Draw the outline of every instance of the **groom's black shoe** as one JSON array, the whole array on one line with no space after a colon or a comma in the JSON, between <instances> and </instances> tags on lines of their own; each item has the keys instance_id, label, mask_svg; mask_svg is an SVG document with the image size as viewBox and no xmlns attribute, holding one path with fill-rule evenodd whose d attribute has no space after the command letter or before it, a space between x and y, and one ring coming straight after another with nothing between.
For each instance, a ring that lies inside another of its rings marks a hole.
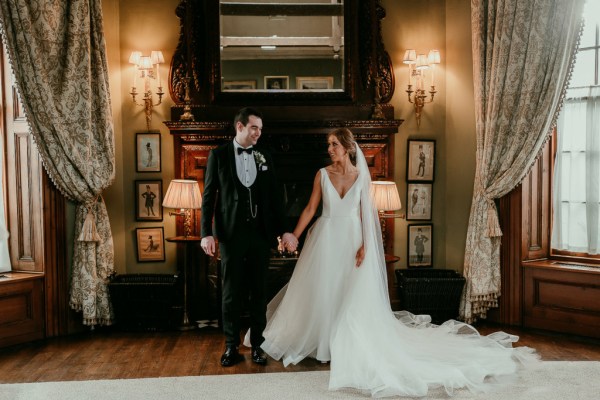
<instances>
[{"instance_id":1,"label":"groom's black shoe","mask_svg":"<svg viewBox=\"0 0 600 400\"><path fill-rule=\"evenodd\" d=\"M221 358L221 365L225 367L233 366L237 363L242 360L242 356L238 353L238 348L233 346L228 346L223 354Z\"/></svg>"},{"instance_id":2,"label":"groom's black shoe","mask_svg":"<svg viewBox=\"0 0 600 400\"><path fill-rule=\"evenodd\" d=\"M259 364L264 365L267 363L267 359L265 354L261 347L253 347L252 350L252 361L255 363Z\"/></svg>"}]
</instances>

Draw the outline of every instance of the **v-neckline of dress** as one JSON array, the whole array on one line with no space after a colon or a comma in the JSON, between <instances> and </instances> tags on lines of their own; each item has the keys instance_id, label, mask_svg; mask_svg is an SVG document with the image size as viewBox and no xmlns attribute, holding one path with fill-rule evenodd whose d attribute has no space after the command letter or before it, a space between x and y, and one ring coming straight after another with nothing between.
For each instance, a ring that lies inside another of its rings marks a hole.
<instances>
[{"instance_id":1,"label":"v-neckline of dress","mask_svg":"<svg viewBox=\"0 0 600 400\"><path fill-rule=\"evenodd\" d=\"M353 189L356 184L356 183L358 180L359 176L357 174L357 177L350 187L343 196L338 192L330 178L329 173L324 167L325 174L327 175L327 178L331 186L338 196L339 199L342 200L346 198L349 192Z\"/></svg>"}]
</instances>

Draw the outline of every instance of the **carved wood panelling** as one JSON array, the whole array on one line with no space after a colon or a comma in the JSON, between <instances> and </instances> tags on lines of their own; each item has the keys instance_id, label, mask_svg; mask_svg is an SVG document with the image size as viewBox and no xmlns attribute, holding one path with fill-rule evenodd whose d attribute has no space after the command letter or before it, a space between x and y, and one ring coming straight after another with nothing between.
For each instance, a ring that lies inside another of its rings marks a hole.
<instances>
[{"instance_id":1,"label":"carved wood panelling","mask_svg":"<svg viewBox=\"0 0 600 400\"><path fill-rule=\"evenodd\" d=\"M549 217L551 208L550 201L550 170L551 166L550 147L548 144L543 150L540 157L533 166L530 172L523 182L523 187L522 191L523 195L523 260L540 259L549 255Z\"/></svg>"},{"instance_id":2,"label":"carved wood panelling","mask_svg":"<svg viewBox=\"0 0 600 400\"><path fill-rule=\"evenodd\" d=\"M600 338L600 302L600 271L591 269L587 271L576 270L571 268L557 267L550 262L533 262L524 264L525 289L524 294L524 326L555 331Z\"/></svg>"},{"instance_id":3,"label":"carved wood panelling","mask_svg":"<svg viewBox=\"0 0 600 400\"><path fill-rule=\"evenodd\" d=\"M7 186L9 210L9 222L11 258L13 270L43 272L43 243L42 220L41 191L41 165L38 154L29 132L17 132L7 137Z\"/></svg>"},{"instance_id":4,"label":"carved wood panelling","mask_svg":"<svg viewBox=\"0 0 600 400\"><path fill-rule=\"evenodd\" d=\"M26 122L26 120L24 112L17 89L13 86L12 87L12 92L13 114L13 121L18 122Z\"/></svg>"},{"instance_id":5,"label":"carved wood panelling","mask_svg":"<svg viewBox=\"0 0 600 400\"><path fill-rule=\"evenodd\" d=\"M18 318L10 322L5 320L10 327L0 326L0 346L33 340L48 336L55 336L68 333L71 314L68 305L68 295L69 267L66 261L65 218L64 211L65 199L55 188L44 171L36 146L29 133L29 127L7 59L0 45L0 104L5 112L0 113L2 127L0 135L6 145L5 172L5 190L7 213L7 226L10 232L9 247L14 278L0 281L0 295L6 302L0 301L0 316L29 315L23 320ZM6 298L8 292L15 293L14 289L26 294Z\"/></svg>"},{"instance_id":6,"label":"carved wood panelling","mask_svg":"<svg viewBox=\"0 0 600 400\"><path fill-rule=\"evenodd\" d=\"M44 334L43 281L42 276L36 276L32 275L27 278L12 280L0 283L0 347L37 339L43 338Z\"/></svg>"}]
</instances>

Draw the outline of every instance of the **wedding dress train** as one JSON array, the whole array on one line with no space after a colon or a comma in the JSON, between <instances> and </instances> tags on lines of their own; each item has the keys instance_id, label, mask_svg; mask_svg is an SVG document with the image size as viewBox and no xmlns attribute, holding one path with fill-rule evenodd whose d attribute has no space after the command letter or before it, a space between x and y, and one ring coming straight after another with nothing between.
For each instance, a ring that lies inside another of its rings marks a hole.
<instances>
[{"instance_id":1,"label":"wedding dress train","mask_svg":"<svg viewBox=\"0 0 600 400\"><path fill-rule=\"evenodd\" d=\"M323 213L310 230L290 281L269 304L267 316L268 320L264 333L265 341L261 347L273 358L282 360L285 365L296 364L308 356L323 361L331 361L329 389L349 387L366 390L374 397L398 395L409 396L425 396L430 388L444 387L449 395L458 387L480 392L489 389L499 377L513 377L520 363L537 358L532 349L521 347L512 349L511 344L517 337L500 332L482 337L472 326L456 321L449 321L439 326L430 324L426 316L415 316L407 312L394 313L390 308L381 241L381 234L376 212L372 212L368 190L370 182L364 157L358 148L359 178L344 197L340 197L330 180L326 170L321 170ZM364 240L366 257L360 267L355 267L355 255Z\"/></svg>"}]
</instances>

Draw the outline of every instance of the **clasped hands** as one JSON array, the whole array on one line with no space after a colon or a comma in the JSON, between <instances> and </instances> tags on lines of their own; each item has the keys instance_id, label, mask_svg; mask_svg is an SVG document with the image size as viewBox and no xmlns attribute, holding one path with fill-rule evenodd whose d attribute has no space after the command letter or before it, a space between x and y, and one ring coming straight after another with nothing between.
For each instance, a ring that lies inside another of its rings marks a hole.
<instances>
[{"instance_id":1,"label":"clasped hands","mask_svg":"<svg viewBox=\"0 0 600 400\"><path fill-rule=\"evenodd\" d=\"M292 233L287 232L283 234L282 238L277 237L279 242L278 249L281 252L285 250L289 252L295 252L298 246L298 240L294 234Z\"/></svg>"},{"instance_id":2,"label":"clasped hands","mask_svg":"<svg viewBox=\"0 0 600 400\"><path fill-rule=\"evenodd\" d=\"M284 233L282 238L279 242L279 247L278 245L280 251L286 250L290 252L296 251L298 244L298 239L291 233ZM201 239L201 247L206 254L213 257L216 249L215 241L213 236L207 236Z\"/></svg>"}]
</instances>

